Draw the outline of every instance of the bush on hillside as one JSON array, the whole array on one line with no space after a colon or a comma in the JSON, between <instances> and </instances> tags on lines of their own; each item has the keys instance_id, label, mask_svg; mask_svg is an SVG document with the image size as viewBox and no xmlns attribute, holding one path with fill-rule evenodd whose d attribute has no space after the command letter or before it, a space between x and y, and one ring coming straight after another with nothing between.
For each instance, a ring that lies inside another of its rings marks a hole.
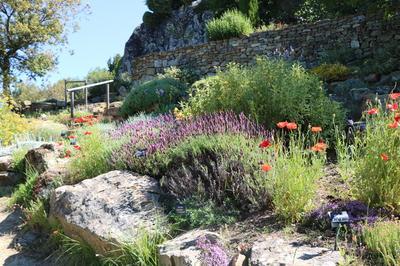
<instances>
[{"instance_id":1,"label":"bush on hillside","mask_svg":"<svg viewBox=\"0 0 400 266\"><path fill-rule=\"evenodd\" d=\"M262 124L273 129L279 121L295 121L305 127L310 125L323 127L324 131L323 137L333 136L335 124L341 127L344 120L344 112L338 103L331 101L323 90L321 81L315 76L307 72L304 68L297 64L291 64L281 60L258 59L255 65L250 67L242 67L236 64L231 64L226 71L219 71L216 76L206 78L197 82L193 85L191 94L187 103L182 104L184 115L194 115L231 110L237 113L243 112Z\"/></svg>"},{"instance_id":2,"label":"bush on hillside","mask_svg":"<svg viewBox=\"0 0 400 266\"><path fill-rule=\"evenodd\" d=\"M257 0L239 0L239 10L249 18L254 25L256 25L259 20L259 1Z\"/></svg>"},{"instance_id":3,"label":"bush on hillside","mask_svg":"<svg viewBox=\"0 0 400 266\"><path fill-rule=\"evenodd\" d=\"M312 69L311 70L312 73L316 75L323 80L329 82L346 80L350 74L351 73L351 69L341 64L337 63L335 64L323 64Z\"/></svg>"},{"instance_id":4,"label":"bush on hillside","mask_svg":"<svg viewBox=\"0 0 400 266\"><path fill-rule=\"evenodd\" d=\"M224 13L221 18L217 18L212 20L208 22L206 26L208 38L211 40L220 40L227 39L235 37L240 37L244 35L248 35L252 33L253 29L252 22L245 15L240 12L236 10L231 10Z\"/></svg>"},{"instance_id":5,"label":"bush on hillside","mask_svg":"<svg viewBox=\"0 0 400 266\"><path fill-rule=\"evenodd\" d=\"M141 112L149 113L154 112L160 112L172 110L187 94L187 87L183 84L175 79L167 78L162 79L157 79L144 83L133 89L131 91L124 101L123 105L121 108L121 114L124 116L132 116Z\"/></svg>"},{"instance_id":6,"label":"bush on hillside","mask_svg":"<svg viewBox=\"0 0 400 266\"><path fill-rule=\"evenodd\" d=\"M28 131L29 127L28 120L15 113L12 111L13 107L9 103L8 99L0 98L0 145L7 145L11 144L17 134L20 134Z\"/></svg>"}]
</instances>

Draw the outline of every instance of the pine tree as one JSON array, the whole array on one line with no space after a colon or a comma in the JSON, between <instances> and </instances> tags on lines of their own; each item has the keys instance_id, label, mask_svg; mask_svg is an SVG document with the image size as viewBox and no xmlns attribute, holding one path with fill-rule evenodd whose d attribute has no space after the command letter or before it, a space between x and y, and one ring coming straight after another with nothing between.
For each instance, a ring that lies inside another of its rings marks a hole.
<instances>
[{"instance_id":1,"label":"pine tree","mask_svg":"<svg viewBox=\"0 0 400 266\"><path fill-rule=\"evenodd\" d=\"M251 20L253 24L257 24L259 20L259 5L258 0L239 0L239 10L244 14Z\"/></svg>"}]
</instances>

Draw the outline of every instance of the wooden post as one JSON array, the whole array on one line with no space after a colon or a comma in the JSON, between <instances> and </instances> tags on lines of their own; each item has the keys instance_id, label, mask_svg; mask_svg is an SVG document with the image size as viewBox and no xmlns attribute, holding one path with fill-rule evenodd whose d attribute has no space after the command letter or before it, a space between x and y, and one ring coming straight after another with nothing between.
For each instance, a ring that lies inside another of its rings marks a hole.
<instances>
[{"instance_id":1,"label":"wooden post","mask_svg":"<svg viewBox=\"0 0 400 266\"><path fill-rule=\"evenodd\" d=\"M71 93L71 118L74 118L74 96L75 92L73 90Z\"/></svg>"},{"instance_id":2,"label":"wooden post","mask_svg":"<svg viewBox=\"0 0 400 266\"><path fill-rule=\"evenodd\" d=\"M106 104L107 110L109 109L110 105L110 87L109 82L106 86Z\"/></svg>"},{"instance_id":3,"label":"wooden post","mask_svg":"<svg viewBox=\"0 0 400 266\"><path fill-rule=\"evenodd\" d=\"M85 104L85 108L87 112L88 109L88 88L85 88L84 90ZM85 79L84 85L85 83L85 87L87 85L87 81Z\"/></svg>"},{"instance_id":4,"label":"wooden post","mask_svg":"<svg viewBox=\"0 0 400 266\"><path fill-rule=\"evenodd\" d=\"M64 80L64 93L65 103L64 101L65 107L67 107L68 96L67 87L67 82L68 81Z\"/></svg>"}]
</instances>

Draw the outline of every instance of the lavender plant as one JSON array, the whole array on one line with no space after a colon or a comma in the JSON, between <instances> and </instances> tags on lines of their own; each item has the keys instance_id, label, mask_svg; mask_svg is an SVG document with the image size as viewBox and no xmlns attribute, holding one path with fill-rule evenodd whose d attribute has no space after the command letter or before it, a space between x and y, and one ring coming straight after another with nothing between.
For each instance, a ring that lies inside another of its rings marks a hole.
<instances>
[{"instance_id":1,"label":"lavender plant","mask_svg":"<svg viewBox=\"0 0 400 266\"><path fill-rule=\"evenodd\" d=\"M202 236L197 240L196 245L196 247L200 249L202 252L202 258L205 265L210 266L225 266L229 265L229 260L227 255L224 249L220 244L215 241L212 242L204 236Z\"/></svg>"}]
</instances>

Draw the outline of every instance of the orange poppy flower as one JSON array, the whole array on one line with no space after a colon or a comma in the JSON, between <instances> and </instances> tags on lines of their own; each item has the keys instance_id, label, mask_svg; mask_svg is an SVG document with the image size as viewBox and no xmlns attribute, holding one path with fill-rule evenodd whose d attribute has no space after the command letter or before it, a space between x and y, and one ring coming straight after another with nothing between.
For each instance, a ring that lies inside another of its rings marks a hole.
<instances>
[{"instance_id":1,"label":"orange poppy flower","mask_svg":"<svg viewBox=\"0 0 400 266\"><path fill-rule=\"evenodd\" d=\"M261 168L263 170L261 171L268 172L273 169L272 168L271 166L267 164L263 164Z\"/></svg>"},{"instance_id":2,"label":"orange poppy flower","mask_svg":"<svg viewBox=\"0 0 400 266\"><path fill-rule=\"evenodd\" d=\"M67 137L70 139L75 139L77 137L72 135Z\"/></svg>"},{"instance_id":3,"label":"orange poppy flower","mask_svg":"<svg viewBox=\"0 0 400 266\"><path fill-rule=\"evenodd\" d=\"M65 158L70 158L71 156L71 151L70 150L66 150L65 154Z\"/></svg>"},{"instance_id":4,"label":"orange poppy flower","mask_svg":"<svg viewBox=\"0 0 400 266\"><path fill-rule=\"evenodd\" d=\"M281 122L277 123L277 127L281 129L286 128L288 123L286 120L285 122Z\"/></svg>"},{"instance_id":5,"label":"orange poppy flower","mask_svg":"<svg viewBox=\"0 0 400 266\"><path fill-rule=\"evenodd\" d=\"M317 133L322 132L322 128L320 127L312 127L311 130L313 133Z\"/></svg>"},{"instance_id":6,"label":"orange poppy flower","mask_svg":"<svg viewBox=\"0 0 400 266\"><path fill-rule=\"evenodd\" d=\"M73 146L75 150L79 150L80 152L81 148L79 145L75 145Z\"/></svg>"},{"instance_id":7,"label":"orange poppy flower","mask_svg":"<svg viewBox=\"0 0 400 266\"><path fill-rule=\"evenodd\" d=\"M375 115L379 113L378 109L377 108L373 108L369 110L366 112L370 115Z\"/></svg>"},{"instance_id":8,"label":"orange poppy flower","mask_svg":"<svg viewBox=\"0 0 400 266\"><path fill-rule=\"evenodd\" d=\"M397 110L398 110L398 103L393 103L395 104L388 104L386 105L387 109L393 112Z\"/></svg>"},{"instance_id":9,"label":"orange poppy flower","mask_svg":"<svg viewBox=\"0 0 400 266\"><path fill-rule=\"evenodd\" d=\"M385 153L382 153L380 156L383 161L388 161L389 160L389 156Z\"/></svg>"},{"instance_id":10,"label":"orange poppy flower","mask_svg":"<svg viewBox=\"0 0 400 266\"><path fill-rule=\"evenodd\" d=\"M312 147L311 150L315 152L325 152L328 147L328 145L321 141L319 142Z\"/></svg>"},{"instance_id":11,"label":"orange poppy flower","mask_svg":"<svg viewBox=\"0 0 400 266\"><path fill-rule=\"evenodd\" d=\"M394 118L396 122L400 122L400 113L396 113Z\"/></svg>"},{"instance_id":12,"label":"orange poppy flower","mask_svg":"<svg viewBox=\"0 0 400 266\"><path fill-rule=\"evenodd\" d=\"M293 123L287 123L286 128L289 130L296 130L297 128L297 124L292 122Z\"/></svg>"},{"instance_id":13,"label":"orange poppy flower","mask_svg":"<svg viewBox=\"0 0 400 266\"><path fill-rule=\"evenodd\" d=\"M398 128L399 125L397 121L395 121L387 126L390 127L388 128L394 129Z\"/></svg>"},{"instance_id":14,"label":"orange poppy flower","mask_svg":"<svg viewBox=\"0 0 400 266\"><path fill-rule=\"evenodd\" d=\"M272 145L269 140L264 140L260 143L259 147L262 148L267 148L271 146Z\"/></svg>"},{"instance_id":15,"label":"orange poppy flower","mask_svg":"<svg viewBox=\"0 0 400 266\"><path fill-rule=\"evenodd\" d=\"M389 95L391 99L395 100L400 97L400 93L392 93Z\"/></svg>"},{"instance_id":16,"label":"orange poppy flower","mask_svg":"<svg viewBox=\"0 0 400 266\"><path fill-rule=\"evenodd\" d=\"M92 135L92 132L87 131L83 134L86 135Z\"/></svg>"}]
</instances>

